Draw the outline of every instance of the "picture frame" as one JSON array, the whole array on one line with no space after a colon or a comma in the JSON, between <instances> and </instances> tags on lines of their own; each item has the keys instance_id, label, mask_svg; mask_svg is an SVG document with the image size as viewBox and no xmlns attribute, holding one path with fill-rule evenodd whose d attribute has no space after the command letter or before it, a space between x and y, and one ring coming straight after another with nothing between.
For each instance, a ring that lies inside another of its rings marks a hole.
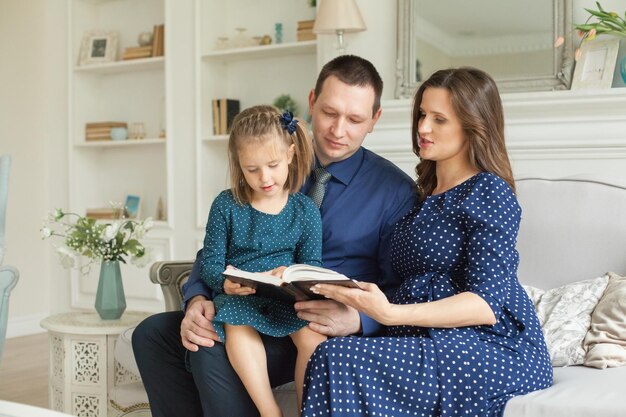
<instances>
[{"instance_id":1,"label":"picture frame","mask_svg":"<svg viewBox=\"0 0 626 417\"><path fill-rule=\"evenodd\" d=\"M118 34L114 31L93 30L85 32L82 40L79 57L78 65L81 66L106 63L117 61L118 43Z\"/></svg>"},{"instance_id":2,"label":"picture frame","mask_svg":"<svg viewBox=\"0 0 626 417\"><path fill-rule=\"evenodd\" d=\"M141 198L137 195L127 195L125 201L124 205L124 209L125 217L133 219L138 219L140 212Z\"/></svg>"},{"instance_id":3,"label":"picture frame","mask_svg":"<svg viewBox=\"0 0 626 417\"><path fill-rule=\"evenodd\" d=\"M620 43L619 39L608 39L604 40L594 39L596 40L584 42L581 47L581 56L576 64L571 89L606 88L611 88Z\"/></svg>"}]
</instances>

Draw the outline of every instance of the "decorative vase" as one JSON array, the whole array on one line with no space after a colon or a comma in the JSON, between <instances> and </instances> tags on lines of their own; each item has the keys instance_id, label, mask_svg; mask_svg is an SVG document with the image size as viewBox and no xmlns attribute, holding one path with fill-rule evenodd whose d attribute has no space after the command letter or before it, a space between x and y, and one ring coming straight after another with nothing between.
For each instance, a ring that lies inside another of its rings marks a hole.
<instances>
[{"instance_id":1,"label":"decorative vase","mask_svg":"<svg viewBox=\"0 0 626 417\"><path fill-rule=\"evenodd\" d=\"M121 317L126 308L126 304L120 268L119 261L110 261L102 260L97 291L95 302L95 308L102 320L115 320Z\"/></svg>"}]
</instances>

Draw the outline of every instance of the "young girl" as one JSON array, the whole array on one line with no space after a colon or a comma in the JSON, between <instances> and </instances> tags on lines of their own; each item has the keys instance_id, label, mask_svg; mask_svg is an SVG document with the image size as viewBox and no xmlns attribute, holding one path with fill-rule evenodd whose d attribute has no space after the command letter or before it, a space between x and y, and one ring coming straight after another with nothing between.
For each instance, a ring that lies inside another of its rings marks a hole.
<instances>
[{"instance_id":1,"label":"young girl","mask_svg":"<svg viewBox=\"0 0 626 417\"><path fill-rule=\"evenodd\" d=\"M321 266L321 220L318 208L308 197L297 192L311 171L314 156L311 141L304 126L300 125L290 112L280 113L272 106L255 106L243 111L234 119L229 141L229 153L232 188L219 194L212 205L207 224L202 263L202 277L217 295L214 299L216 314L213 324L224 343L230 361L260 413L262 417L281 416L281 412L273 396L267 371L265 350L259 332L276 337L290 336L297 348L295 379L298 404L301 400L304 375L308 359L316 347L325 337L309 329L306 322L297 317L292 304L254 296L254 290L224 279L222 273L228 265L254 272L273 270L274 274L281 275L284 265L303 263Z\"/></svg>"}]
</instances>

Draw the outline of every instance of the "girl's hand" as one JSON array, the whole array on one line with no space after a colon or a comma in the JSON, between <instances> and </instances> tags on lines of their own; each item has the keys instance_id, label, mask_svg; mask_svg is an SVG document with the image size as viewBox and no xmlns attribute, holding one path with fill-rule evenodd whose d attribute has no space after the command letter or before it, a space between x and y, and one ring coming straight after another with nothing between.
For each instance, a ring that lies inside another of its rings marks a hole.
<instances>
[{"instance_id":1,"label":"girl's hand","mask_svg":"<svg viewBox=\"0 0 626 417\"><path fill-rule=\"evenodd\" d=\"M344 287L339 285L327 284L317 284L310 288L313 292L334 300L356 309L382 324L388 324L393 314L394 305L390 303L384 293L375 284L364 282L357 282L361 289Z\"/></svg>"},{"instance_id":2,"label":"girl's hand","mask_svg":"<svg viewBox=\"0 0 626 417\"><path fill-rule=\"evenodd\" d=\"M272 270L268 271L269 274L277 277L282 278L282 275L286 268L288 267L284 266L280 266L280 267L275 268Z\"/></svg>"},{"instance_id":3,"label":"girl's hand","mask_svg":"<svg viewBox=\"0 0 626 417\"><path fill-rule=\"evenodd\" d=\"M238 283L233 282L228 279L225 279L224 284L224 290L225 294L230 295L239 295L244 296L253 294L257 291L250 287L244 286Z\"/></svg>"}]
</instances>

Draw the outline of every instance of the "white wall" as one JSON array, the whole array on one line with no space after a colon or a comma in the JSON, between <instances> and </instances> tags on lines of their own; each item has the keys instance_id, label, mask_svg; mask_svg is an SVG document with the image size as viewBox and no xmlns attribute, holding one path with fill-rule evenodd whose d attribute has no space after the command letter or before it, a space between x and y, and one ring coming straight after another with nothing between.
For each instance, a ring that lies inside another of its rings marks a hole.
<instances>
[{"instance_id":1,"label":"white wall","mask_svg":"<svg viewBox=\"0 0 626 417\"><path fill-rule=\"evenodd\" d=\"M50 251L39 235L41 221L51 203L64 204L66 196L66 145L64 139L66 96L64 63L65 57L65 43L63 17L57 14L64 9L62 0L0 0L0 107L0 153L10 153L12 158L7 214L6 247L5 263L16 266L20 272L20 282L13 292L10 302L10 314L9 335L19 335L37 330L39 321L51 311L67 309L69 296L69 275L50 261Z\"/></svg>"},{"instance_id":2,"label":"white wall","mask_svg":"<svg viewBox=\"0 0 626 417\"><path fill-rule=\"evenodd\" d=\"M8 213L6 263L19 267L21 278L11 298L8 335L15 336L37 331L39 319L53 312L68 310L70 306L69 274L60 268L48 241L41 241L38 230L43 216L53 207L67 207L67 60L65 0L0 0L0 153L11 153L13 157ZM590 152L578 143L563 159L562 149L568 147L567 129L578 129L580 125L572 125L572 116L552 114L548 117L532 112L536 101L547 101L543 109L561 105L548 94L509 97L507 105L515 119L513 156L518 170L539 172L554 175L596 170L605 164L613 174L625 166L626 119L613 115L610 134L623 130L625 135L600 139L600 144L606 152ZM169 180L175 183L174 208L176 236L189 235L186 246L174 249L174 257L181 257L193 252L198 232L192 221L182 221L193 218L194 166L193 29L187 22L193 22L193 1L168 2L168 11L179 24L175 35L168 34L168 44L181 65L168 79L167 95L173 99L168 110L168 129L176 134L177 145L171 155L174 174ZM371 60L379 70L385 83L384 99L392 99L395 83L396 31L396 9L394 1L357 0L369 30L347 35L348 53L358 54ZM382 152L411 172L416 159L410 152L408 102L386 101L381 125L365 144ZM526 136L539 140L545 136L545 125L564 129L549 149L524 150ZM587 16L582 7L595 8L594 0L574 0L575 22L583 22ZM323 63L335 55L333 36L325 36L319 61ZM592 116L593 140L604 132L602 114ZM624 0L603 0L604 7L623 13L626 6ZM565 112L578 111L577 106L565 106ZM549 158L556 156L561 161L555 166ZM568 100L577 98L566 94L558 97ZM619 155L612 159L609 155L615 149ZM576 116L590 118L581 110Z\"/></svg>"}]
</instances>

